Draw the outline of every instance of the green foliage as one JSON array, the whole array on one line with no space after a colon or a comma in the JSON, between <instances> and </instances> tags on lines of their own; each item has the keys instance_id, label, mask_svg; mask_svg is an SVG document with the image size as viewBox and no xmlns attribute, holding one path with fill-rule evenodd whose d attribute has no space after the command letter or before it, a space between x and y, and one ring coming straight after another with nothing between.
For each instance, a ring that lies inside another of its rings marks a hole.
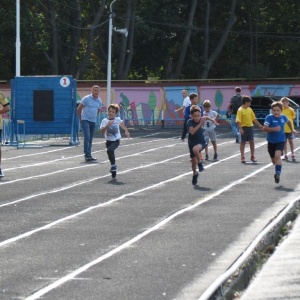
<instances>
[{"instance_id":1,"label":"green foliage","mask_svg":"<svg viewBox=\"0 0 300 300\"><path fill-rule=\"evenodd\" d=\"M300 45L299 0L279 0L271 3L266 0L238 0L235 12L237 20L230 32L220 54L209 70L208 78L265 78L300 77ZM89 0L90 1L68 0L61 2L51 0L45 1L23 0L21 4L21 75L50 75L55 73L76 75L90 46L89 39L90 29L96 15L104 1L108 11L111 1ZM149 77L160 79L167 79L170 73L178 64L181 48L188 28L189 16L192 1L170 0L117 0L113 8L116 12L115 26L122 28L126 22L134 21L134 28L129 28L128 47L121 50L118 44L113 44L112 61L112 78L116 77L116 67L120 57L120 51L129 51L129 42L132 37L132 56L127 78L145 80ZM189 39L187 52L184 58L184 64L178 79L199 79L204 68L205 20L207 0L198 0L195 14L192 25L193 30ZM0 60L5 62L0 70L0 80L9 80L15 75L15 55L16 5L15 1L0 0L0 12L2 16L0 41L1 45ZM108 14L105 10L93 32L92 43L93 49L84 68L81 72L81 79L106 79L108 36ZM211 6L208 31L209 35L208 54L212 53L219 41L228 18L231 1L209 0ZM133 21L125 18L127 8L136 4L136 14Z\"/></svg>"}]
</instances>

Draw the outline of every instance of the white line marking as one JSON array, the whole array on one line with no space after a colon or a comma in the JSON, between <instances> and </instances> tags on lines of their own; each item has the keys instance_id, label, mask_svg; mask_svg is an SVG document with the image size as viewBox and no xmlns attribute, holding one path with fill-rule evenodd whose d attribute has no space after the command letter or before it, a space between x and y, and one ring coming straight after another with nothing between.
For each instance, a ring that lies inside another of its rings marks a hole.
<instances>
[{"instance_id":1,"label":"white line marking","mask_svg":"<svg viewBox=\"0 0 300 300\"><path fill-rule=\"evenodd\" d=\"M112 250L83 266L47 286L43 288L37 292L26 298L26 300L32 300L37 299L54 289L67 282L88 269L110 257L137 242L141 239L149 234L165 225L176 217L195 208L221 194L236 185L255 175L269 167L272 166L272 162L263 167L232 183L210 195L205 197L192 205L180 210L158 223L154 226L139 234L133 238ZM191 173L189 172L160 183L155 185L156 186L175 180L179 179L184 176ZM134 192L135 194L155 186L150 186L150 187ZM131 193L126 196L133 195Z\"/></svg>"}]
</instances>

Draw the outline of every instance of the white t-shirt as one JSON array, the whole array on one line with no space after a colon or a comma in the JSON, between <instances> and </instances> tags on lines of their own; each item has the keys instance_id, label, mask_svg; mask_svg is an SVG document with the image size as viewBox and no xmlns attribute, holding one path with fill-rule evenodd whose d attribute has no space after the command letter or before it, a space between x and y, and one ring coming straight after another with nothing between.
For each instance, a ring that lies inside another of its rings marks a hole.
<instances>
[{"instance_id":1,"label":"white t-shirt","mask_svg":"<svg viewBox=\"0 0 300 300\"><path fill-rule=\"evenodd\" d=\"M121 138L120 129L120 124L124 122L123 121L120 117L115 117L115 119L114 120L110 120L107 118L103 119L100 126L100 129L105 128L108 123L109 122L114 121L114 123L110 126L108 128L105 133L105 139L109 141L115 141Z\"/></svg>"},{"instance_id":2,"label":"white t-shirt","mask_svg":"<svg viewBox=\"0 0 300 300\"><path fill-rule=\"evenodd\" d=\"M190 103L191 105L191 102L189 96L188 96L184 98L183 102L183 106L187 107Z\"/></svg>"},{"instance_id":3,"label":"white t-shirt","mask_svg":"<svg viewBox=\"0 0 300 300\"><path fill-rule=\"evenodd\" d=\"M206 120L203 126L205 129L206 130L213 130L216 126L212 121L208 120ZM215 111L211 110L208 112L207 113L204 109L203 114L203 116L207 116L213 119L219 114Z\"/></svg>"}]
</instances>

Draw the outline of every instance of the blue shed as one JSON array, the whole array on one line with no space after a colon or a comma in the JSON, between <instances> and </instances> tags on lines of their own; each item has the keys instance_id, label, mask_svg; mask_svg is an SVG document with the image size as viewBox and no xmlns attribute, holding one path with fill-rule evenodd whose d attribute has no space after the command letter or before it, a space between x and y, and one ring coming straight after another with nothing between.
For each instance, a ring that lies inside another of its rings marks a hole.
<instances>
[{"instance_id":1,"label":"blue shed","mask_svg":"<svg viewBox=\"0 0 300 300\"><path fill-rule=\"evenodd\" d=\"M16 133L18 120L23 120L26 127L26 134L70 134L70 145L78 144L78 123L76 99L76 81L70 76L20 76L11 80L11 120L12 124L11 139L12 143Z\"/></svg>"}]
</instances>

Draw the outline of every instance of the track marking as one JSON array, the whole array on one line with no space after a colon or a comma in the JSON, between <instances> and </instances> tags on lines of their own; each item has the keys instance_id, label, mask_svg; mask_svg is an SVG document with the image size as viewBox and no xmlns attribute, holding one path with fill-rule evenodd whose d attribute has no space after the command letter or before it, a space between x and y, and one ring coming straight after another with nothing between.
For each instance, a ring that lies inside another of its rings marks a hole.
<instances>
[{"instance_id":1,"label":"track marking","mask_svg":"<svg viewBox=\"0 0 300 300\"><path fill-rule=\"evenodd\" d=\"M54 289L60 286L80 274L84 272L95 265L107 259L142 239L142 238L159 229L181 214L185 213L212 199L233 187L233 186L237 185L261 172L272 165L272 162L253 172L215 192L199 200L195 203L187 207L180 210L158 223L154 226L137 235L128 241L124 243L112 250L92 261L86 264L65 276L45 287L30 296L25 299L27 300L32 300L37 299ZM172 181L179 179L184 176L191 173L189 172L168 180L146 188L123 196L127 196L139 193L143 191L166 183ZM116 201L117 198L113 200Z\"/></svg>"}]
</instances>

